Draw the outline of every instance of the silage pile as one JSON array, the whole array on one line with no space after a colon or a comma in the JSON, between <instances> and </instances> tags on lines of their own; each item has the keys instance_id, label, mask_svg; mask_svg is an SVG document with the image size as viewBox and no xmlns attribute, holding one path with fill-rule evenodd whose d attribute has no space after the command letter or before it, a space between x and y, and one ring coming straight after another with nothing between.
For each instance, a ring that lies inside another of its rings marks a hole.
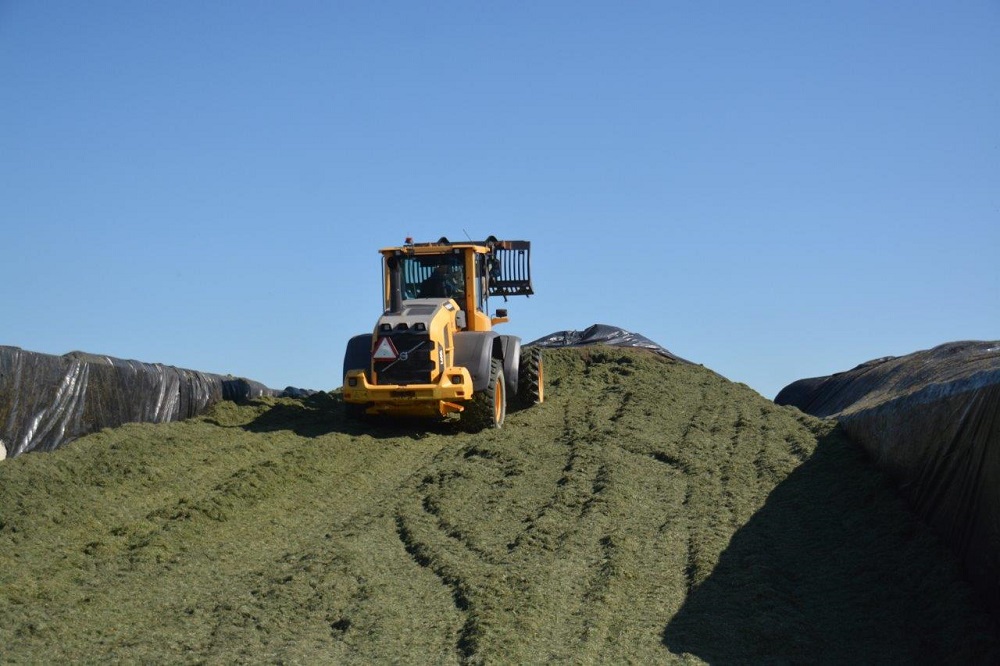
<instances>
[{"instance_id":1,"label":"silage pile","mask_svg":"<svg viewBox=\"0 0 1000 666\"><path fill-rule=\"evenodd\" d=\"M52 454L20 456L0 466L0 661L51 660L393 662L851 661L988 661L999 655L995 624L960 578L955 560L895 497L884 477L829 423L780 406L703 368L633 349L598 348L547 350L548 398L543 405L509 415L505 430L471 435L446 425L363 426L343 422L338 395L321 394L302 400L264 398L245 406L221 402L204 415L181 423L130 425L85 437Z\"/></svg>"}]
</instances>

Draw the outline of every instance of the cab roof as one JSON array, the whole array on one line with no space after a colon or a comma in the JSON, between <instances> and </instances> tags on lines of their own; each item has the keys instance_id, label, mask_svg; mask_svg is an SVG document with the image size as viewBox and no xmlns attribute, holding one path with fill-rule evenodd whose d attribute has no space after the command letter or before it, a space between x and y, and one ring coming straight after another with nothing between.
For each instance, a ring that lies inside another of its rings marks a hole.
<instances>
[{"instance_id":1,"label":"cab roof","mask_svg":"<svg viewBox=\"0 0 1000 666\"><path fill-rule=\"evenodd\" d=\"M473 240L453 242L444 237L435 242L412 243L412 239L407 238L403 245L383 248L379 250L382 254L408 253L425 255L444 254L459 250L470 249L479 253L489 253L496 249L517 250L530 250L530 242L518 240L512 241L501 241L490 235L486 240L478 241Z\"/></svg>"}]
</instances>

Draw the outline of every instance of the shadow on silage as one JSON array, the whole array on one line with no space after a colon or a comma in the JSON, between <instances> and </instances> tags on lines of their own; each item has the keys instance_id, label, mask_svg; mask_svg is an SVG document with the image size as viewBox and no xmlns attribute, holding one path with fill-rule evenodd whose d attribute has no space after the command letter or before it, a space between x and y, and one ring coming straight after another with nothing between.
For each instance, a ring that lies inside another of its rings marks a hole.
<instances>
[{"instance_id":1,"label":"shadow on silage","mask_svg":"<svg viewBox=\"0 0 1000 666\"><path fill-rule=\"evenodd\" d=\"M372 419L352 420L345 416L344 402L339 392L319 392L302 399L289 399L266 405L267 409L250 422L240 426L250 432L259 433L290 431L301 437L313 438L335 433L357 436L365 435L379 439L405 436L416 439L431 435L450 434L460 432L453 424L430 421L423 419Z\"/></svg>"},{"instance_id":2,"label":"shadow on silage","mask_svg":"<svg viewBox=\"0 0 1000 666\"><path fill-rule=\"evenodd\" d=\"M814 454L772 492L763 508L737 531L712 574L689 593L686 602L663 631L663 644L674 654L689 653L711 663L1000 663L1000 641L995 620L961 577L956 559L899 500L883 475L873 467L860 449L838 431L820 439Z\"/></svg>"}]
</instances>

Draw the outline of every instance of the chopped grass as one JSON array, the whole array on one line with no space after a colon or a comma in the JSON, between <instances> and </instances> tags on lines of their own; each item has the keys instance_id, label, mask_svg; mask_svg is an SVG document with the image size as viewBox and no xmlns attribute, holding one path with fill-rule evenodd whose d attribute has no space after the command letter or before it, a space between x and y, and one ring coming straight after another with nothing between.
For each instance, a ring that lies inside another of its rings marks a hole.
<instances>
[{"instance_id":1,"label":"chopped grass","mask_svg":"<svg viewBox=\"0 0 1000 666\"><path fill-rule=\"evenodd\" d=\"M305 400L267 399L244 406L224 402L202 417L175 424L127 426L94 434L51 454L30 454L0 463L0 661L284 661L352 663L389 662L843 662L996 661L999 643L994 622L962 580L955 560L897 499L884 479L834 425L779 406L701 367L672 362L637 349L546 350L547 402L509 415L505 429L472 435L450 425L415 423L361 426L343 421L338 395L321 394Z\"/></svg>"}]
</instances>

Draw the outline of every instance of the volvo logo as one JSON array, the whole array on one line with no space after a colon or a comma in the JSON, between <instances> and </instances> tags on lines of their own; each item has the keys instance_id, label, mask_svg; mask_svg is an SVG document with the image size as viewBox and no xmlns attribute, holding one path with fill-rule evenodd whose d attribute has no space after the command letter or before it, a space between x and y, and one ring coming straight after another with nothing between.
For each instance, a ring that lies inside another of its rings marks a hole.
<instances>
[{"instance_id":1,"label":"volvo logo","mask_svg":"<svg viewBox=\"0 0 1000 666\"><path fill-rule=\"evenodd\" d=\"M400 352L398 357L400 361L407 361L408 359L408 352L404 351L405 352Z\"/></svg>"}]
</instances>

